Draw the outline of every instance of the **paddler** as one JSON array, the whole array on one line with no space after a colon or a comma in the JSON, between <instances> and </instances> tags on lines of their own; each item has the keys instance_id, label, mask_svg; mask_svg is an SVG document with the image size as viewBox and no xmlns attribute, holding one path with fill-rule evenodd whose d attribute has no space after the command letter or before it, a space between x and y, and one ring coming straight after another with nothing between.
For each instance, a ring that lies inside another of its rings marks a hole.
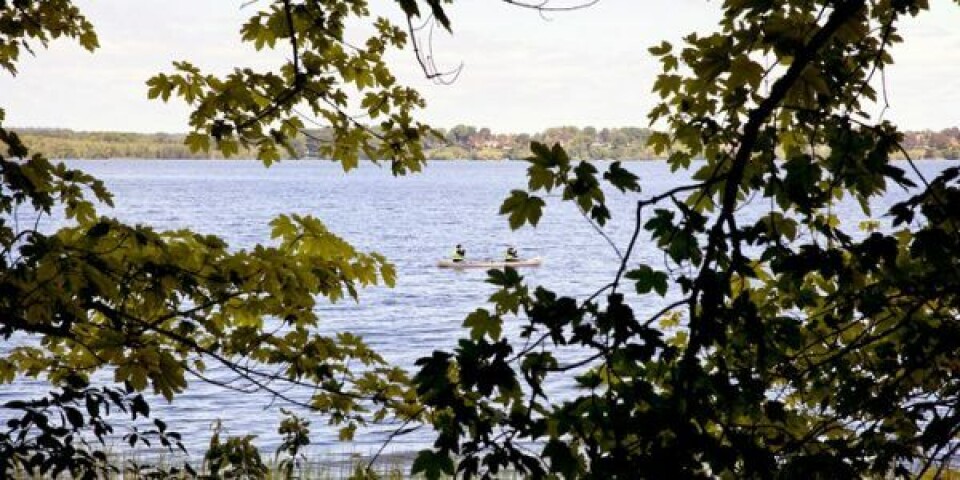
<instances>
[{"instance_id":1,"label":"paddler","mask_svg":"<svg viewBox=\"0 0 960 480\"><path fill-rule=\"evenodd\" d=\"M464 248L463 248L461 244L457 244L454 252L452 256L452 262L461 262L465 260L466 252Z\"/></svg>"}]
</instances>

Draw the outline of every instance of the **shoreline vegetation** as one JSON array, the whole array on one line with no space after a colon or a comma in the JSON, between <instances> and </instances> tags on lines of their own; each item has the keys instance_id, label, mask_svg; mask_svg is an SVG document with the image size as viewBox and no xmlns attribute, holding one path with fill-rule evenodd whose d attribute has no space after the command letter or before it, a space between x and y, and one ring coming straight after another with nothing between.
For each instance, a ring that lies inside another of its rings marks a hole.
<instances>
[{"instance_id":1,"label":"shoreline vegetation","mask_svg":"<svg viewBox=\"0 0 960 480\"><path fill-rule=\"evenodd\" d=\"M645 144L654 130L634 127L612 128L576 127L570 126L550 128L538 133L496 133L485 127L458 125L450 129L438 129L441 138L429 137L424 142L426 157L432 160L498 160L526 158L529 154L529 143L535 141L550 145L557 143L562 145L573 159L608 160L649 160L664 159L665 155L657 155ZM164 133L90 132L48 128L22 128L15 130L33 151L40 152L52 159L207 159L224 158L218 154L194 153L184 142L186 134ZM903 147L912 159L960 159L960 128L952 127L938 131L926 130L904 132ZM294 141L299 158L316 158L318 143L332 137L328 131L314 130ZM237 158L253 158L241 150ZM905 158L902 152L893 158Z\"/></svg>"}]
</instances>

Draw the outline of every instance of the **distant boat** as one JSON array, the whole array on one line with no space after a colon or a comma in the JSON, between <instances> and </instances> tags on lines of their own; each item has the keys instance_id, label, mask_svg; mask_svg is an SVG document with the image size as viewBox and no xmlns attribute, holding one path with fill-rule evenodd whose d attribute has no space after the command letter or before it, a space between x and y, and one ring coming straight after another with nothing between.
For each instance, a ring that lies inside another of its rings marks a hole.
<instances>
[{"instance_id":1,"label":"distant boat","mask_svg":"<svg viewBox=\"0 0 960 480\"><path fill-rule=\"evenodd\" d=\"M539 256L527 259L521 259L513 261L497 260L490 260L462 261L456 262L449 259L440 260L436 265L441 268L453 268L457 269L474 268L494 268L515 267L537 267L541 265L542 260Z\"/></svg>"}]
</instances>

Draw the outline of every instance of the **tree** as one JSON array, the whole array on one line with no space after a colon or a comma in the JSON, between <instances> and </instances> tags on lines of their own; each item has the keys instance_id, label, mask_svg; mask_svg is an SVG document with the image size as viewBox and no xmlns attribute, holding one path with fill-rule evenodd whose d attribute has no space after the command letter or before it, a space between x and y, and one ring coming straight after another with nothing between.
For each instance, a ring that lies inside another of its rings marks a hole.
<instances>
[{"instance_id":1,"label":"tree","mask_svg":"<svg viewBox=\"0 0 960 480\"><path fill-rule=\"evenodd\" d=\"M514 191L501 208L515 226L538 223L545 202L537 196L557 190L601 227L610 217L602 184L637 195L635 234L622 252L617 275L587 300L528 286L514 270L490 271L493 308L477 310L464 321L469 333L453 352L438 351L421 360L410 391L404 373L391 368L352 335L324 338L313 333L315 294L335 301L374 281L392 282L393 270L380 255L359 253L311 218L288 216L273 221L276 244L233 253L217 238L186 232L160 232L98 216L86 194L105 203L111 199L100 182L31 153L16 135L0 127L3 144L0 238L4 251L0 282L0 333L34 338L0 361L0 378L9 383L16 374L44 377L59 388L46 398L6 403L24 414L0 434L0 455L6 472L16 467L92 477L104 465L103 452L78 447L84 428L101 438L113 428L106 416L108 404L137 416L150 414L140 393L148 388L172 398L187 387L187 372L204 380L205 362L222 362L260 390L278 382L319 388L307 406L346 426L388 416L427 421L439 432L433 449L419 453L411 469L436 479L441 473L492 474L508 467L535 477L805 477L908 476L946 467L958 447L960 395L957 378L959 169L950 167L935 179L910 178L889 160L902 138L893 125L866 123L865 106L878 95L869 81L892 61L886 49L898 40L897 21L926 9L924 0L730 1L716 34L687 36L682 53L665 43L651 49L664 66L654 88L663 101L649 115L669 127L649 140L676 169L689 168L694 157L706 158L690 184L656 196L642 195L638 178L615 162L602 174L590 162L573 163L562 148L533 143L527 191ZM303 127L294 110L302 106L331 125L334 140L323 151L351 168L361 153L390 162L396 174L421 168L420 141L430 130L411 118L421 99L396 83L381 58L386 48L400 48L416 38L385 20L374 20L375 33L360 49L346 48L342 38L351 17L368 18L367 3L354 0L273 1L243 27L244 39L264 48L287 45L290 60L277 72L236 71L223 78L205 75L187 62L150 81L151 95L164 99L179 95L195 107L189 146L228 154L250 147L269 164ZM0 65L12 73L20 48L58 36L73 37L92 50L97 43L91 27L68 0L0 2ZM859 199L864 209L892 183L913 193L889 211L892 228L860 236L839 223L830 206L843 195ZM62 205L73 224L52 234L21 227L12 218L27 207L44 214ZM546 378L573 373L584 393L572 399L552 400L542 387ZM409 19L429 12L446 28L451 27L440 0L396 0ZM638 264L630 257L642 234L660 246L669 262L663 266ZM501 337L503 316L522 314L527 323L521 343ZM754 197L772 205L760 220L745 225L737 209ZM177 444L164 422L130 434L131 444L146 438ZM91 386L88 373L114 366L117 385ZM630 305L640 301L660 302L661 312L638 319ZM568 345L590 352L586 359L568 364L555 350ZM353 89L362 110L380 124L365 125L349 114ZM219 450L247 452L243 440L216 444ZM345 367L350 358L368 366L361 371ZM263 328L272 319L284 325L280 331Z\"/></svg>"},{"instance_id":2,"label":"tree","mask_svg":"<svg viewBox=\"0 0 960 480\"><path fill-rule=\"evenodd\" d=\"M927 10L926 1L851 0L778 2L741 0L725 2L717 33L688 35L680 52L666 42L649 49L663 64L653 89L661 100L648 117L668 128L651 136L650 145L668 156L673 170L689 169L693 158L704 158L687 185L656 195L642 194L638 178L615 162L602 174L590 162L573 163L562 148L533 143L526 191L514 191L501 208L513 226L538 223L544 203L538 195L557 191L601 226L610 218L601 184L636 195L635 232L623 250L617 274L587 299L577 299L525 283L515 270L490 271L489 282L498 286L490 308L477 310L463 322L470 332L453 351L437 351L421 360L414 381L438 433L433 449L420 453L413 469L433 477L456 470L466 476L490 476L508 467L530 477L598 478L837 478L939 476L960 448L960 366L955 357L960 344L960 168L952 167L927 180L909 161L894 165L890 154L901 153L901 134L889 122L869 123L869 105L878 100L875 75L893 62L888 47L900 41L898 22ZM908 189L910 196L887 211L888 228L862 235L843 224L831 208L841 197L854 197L871 216L870 201L890 187ZM548 378L573 374L580 389L575 398L553 399L543 389ZM637 242L654 242L664 253L665 265L643 264L630 257ZM526 321L521 340L502 337L501 323L514 314ZM737 212L752 200L770 206L759 220L746 222ZM656 315L640 319L630 305L651 301L663 307ZM568 362L557 351L571 347L590 354L583 360Z\"/></svg>"},{"instance_id":3,"label":"tree","mask_svg":"<svg viewBox=\"0 0 960 480\"><path fill-rule=\"evenodd\" d=\"M467 145L470 140L477 132L476 127L463 125L456 125L448 132L449 141L462 146Z\"/></svg>"},{"instance_id":4,"label":"tree","mask_svg":"<svg viewBox=\"0 0 960 480\"><path fill-rule=\"evenodd\" d=\"M273 244L233 252L221 239L188 231L157 231L145 225L128 225L97 213L94 201L111 205L111 197L100 181L32 152L15 133L3 127L0 110L0 249L0 335L12 345L0 364L0 382L9 383L21 375L47 380L55 389L47 397L9 401L1 407L16 412L0 433L0 477L19 471L55 476L64 471L88 479L113 469L101 448L87 442L114 433L117 409L134 419L151 415L142 392L153 391L171 401L193 381L203 381L237 392L261 391L324 415L348 438L359 423L391 417L410 420L422 412L403 372L388 365L357 337L346 333L328 337L317 334L315 304L321 296L332 302L356 297L361 286L394 283L394 269L380 254L359 252L311 217L281 216L273 221ZM423 104L414 90L398 85L382 60L386 50L406 45L406 31L383 19L370 19L365 1L321 0L303 2L273 1L243 25L242 38L260 49L289 45L289 62L274 73L239 69L222 78L206 75L187 62L175 62L176 73L158 75L148 82L150 96L166 100L177 95L195 107L187 143L195 152L215 149L228 157L245 147L267 164L278 159L280 149L292 150L303 125L294 109L303 108L330 124L333 139L320 146L321 154L340 160L346 170L356 165L360 154L390 162L395 174L419 169L424 161L420 140L430 129L412 119L411 112ZM0 1L0 67L14 75L20 51L32 51L59 37L73 38L90 51L99 45L92 26L69 0ZM153 441L171 449L180 445L180 436L157 418L150 429L132 429L123 437L132 446ZM397 0L396 5L413 18L425 7L439 23L447 23L438 1ZM374 32L359 49L344 41L348 24L356 18L368 21ZM53 233L38 229L39 218L62 208L69 224ZM360 95L356 102L377 125L362 124L348 112L353 105L347 91ZM207 376L210 364L219 364L235 374L230 380ZM93 372L113 370L113 384L91 385ZM301 387L314 394L306 401L288 396L288 387ZM241 440L215 445L220 453L247 448Z\"/></svg>"}]
</instances>

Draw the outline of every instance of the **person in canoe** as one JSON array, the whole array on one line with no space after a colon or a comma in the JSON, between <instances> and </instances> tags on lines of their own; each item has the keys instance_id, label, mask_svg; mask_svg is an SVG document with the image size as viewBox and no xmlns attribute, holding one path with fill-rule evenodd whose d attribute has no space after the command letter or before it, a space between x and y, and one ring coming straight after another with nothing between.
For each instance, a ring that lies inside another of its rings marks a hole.
<instances>
[{"instance_id":1,"label":"person in canoe","mask_svg":"<svg viewBox=\"0 0 960 480\"><path fill-rule=\"evenodd\" d=\"M519 261L518 253L515 247L511 246L506 250L504 257L504 261L509 263L510 262L515 262Z\"/></svg>"},{"instance_id":2,"label":"person in canoe","mask_svg":"<svg viewBox=\"0 0 960 480\"><path fill-rule=\"evenodd\" d=\"M464 262L466 255L466 251L461 244L457 244L451 259L454 262Z\"/></svg>"}]
</instances>

